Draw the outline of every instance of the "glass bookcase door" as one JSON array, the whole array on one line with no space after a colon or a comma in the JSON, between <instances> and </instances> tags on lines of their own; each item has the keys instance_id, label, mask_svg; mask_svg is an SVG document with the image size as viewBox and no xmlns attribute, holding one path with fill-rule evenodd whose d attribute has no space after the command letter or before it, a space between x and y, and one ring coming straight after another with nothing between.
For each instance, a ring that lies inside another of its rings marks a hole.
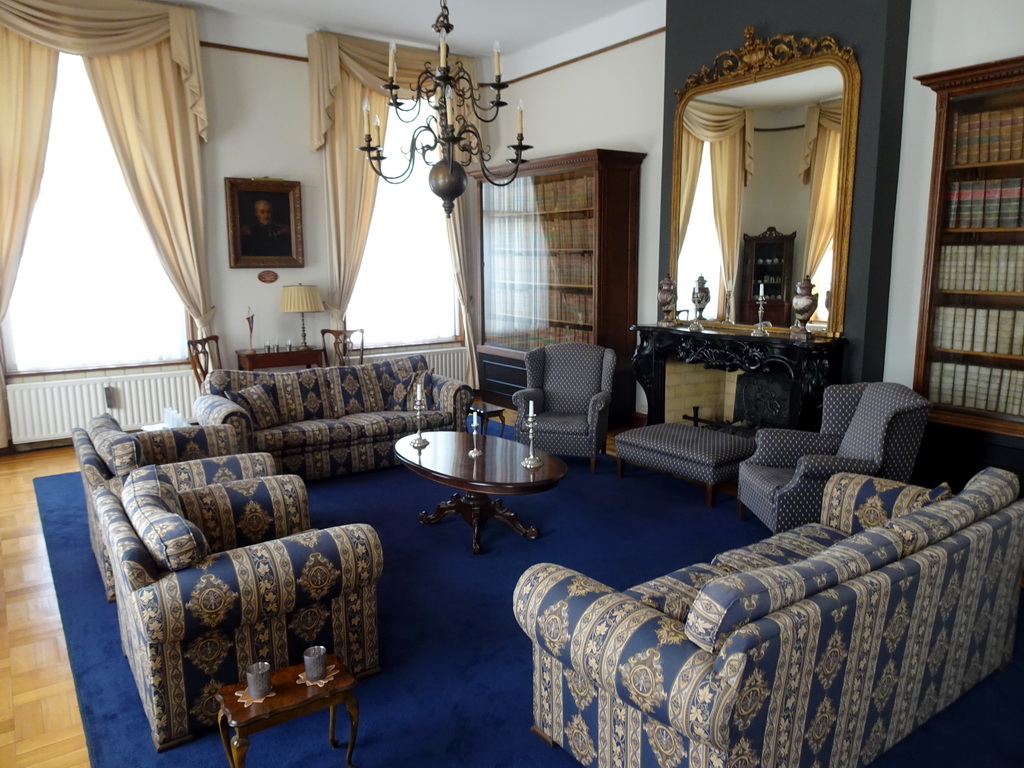
<instances>
[{"instance_id":1,"label":"glass bookcase door","mask_svg":"<svg viewBox=\"0 0 1024 768\"><path fill-rule=\"evenodd\" d=\"M538 176L521 177L507 186L482 185L482 213L484 272L484 344L523 351L545 344L567 341L594 342L594 175L589 169Z\"/></svg>"}]
</instances>

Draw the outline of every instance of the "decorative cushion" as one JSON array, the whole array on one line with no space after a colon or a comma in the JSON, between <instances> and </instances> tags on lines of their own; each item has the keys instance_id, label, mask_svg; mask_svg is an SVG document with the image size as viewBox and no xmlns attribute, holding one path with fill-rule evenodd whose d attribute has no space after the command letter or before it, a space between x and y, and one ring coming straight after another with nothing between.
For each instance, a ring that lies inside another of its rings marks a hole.
<instances>
[{"instance_id":1,"label":"decorative cushion","mask_svg":"<svg viewBox=\"0 0 1024 768\"><path fill-rule=\"evenodd\" d=\"M163 569L176 571L191 567L211 553L210 547L202 531L170 506L168 500L175 497L168 493L169 484L159 481L154 465L134 471L124 486L122 497L126 514L139 537L156 564Z\"/></svg>"},{"instance_id":2,"label":"decorative cushion","mask_svg":"<svg viewBox=\"0 0 1024 768\"><path fill-rule=\"evenodd\" d=\"M951 498L953 493L946 482L931 489L886 479L851 473L837 473L828 480L823 496L822 523L842 531L848 535L873 527L884 525L890 520L915 511L935 502Z\"/></svg>"},{"instance_id":3,"label":"decorative cushion","mask_svg":"<svg viewBox=\"0 0 1024 768\"><path fill-rule=\"evenodd\" d=\"M232 399L246 409L251 416L255 429L261 429L272 427L281 423L276 401L276 389L271 385L261 383L241 390L234 393Z\"/></svg>"},{"instance_id":4,"label":"decorative cushion","mask_svg":"<svg viewBox=\"0 0 1024 768\"><path fill-rule=\"evenodd\" d=\"M698 563L624 590L624 594L631 596L678 621L685 622L693 601L706 583L713 579L731 572L729 569L706 563Z\"/></svg>"},{"instance_id":5,"label":"decorative cushion","mask_svg":"<svg viewBox=\"0 0 1024 768\"><path fill-rule=\"evenodd\" d=\"M103 414L92 419L87 426L86 431L98 454L113 475L124 476L144 462L142 447L137 437L122 430L116 420L109 414Z\"/></svg>"},{"instance_id":6,"label":"decorative cushion","mask_svg":"<svg viewBox=\"0 0 1024 768\"><path fill-rule=\"evenodd\" d=\"M717 652L727 636L740 627L807 597L897 560L901 555L898 537L883 528L859 533L840 542L818 555L787 565L773 566L729 574L712 580L705 585L695 599L686 620L686 634L696 645L709 652Z\"/></svg>"},{"instance_id":7,"label":"decorative cushion","mask_svg":"<svg viewBox=\"0 0 1024 768\"><path fill-rule=\"evenodd\" d=\"M398 411L414 411L417 385L422 386L425 410L435 410L433 395L433 381L432 377L433 369L418 370L396 382L391 394L387 409Z\"/></svg>"}]
</instances>

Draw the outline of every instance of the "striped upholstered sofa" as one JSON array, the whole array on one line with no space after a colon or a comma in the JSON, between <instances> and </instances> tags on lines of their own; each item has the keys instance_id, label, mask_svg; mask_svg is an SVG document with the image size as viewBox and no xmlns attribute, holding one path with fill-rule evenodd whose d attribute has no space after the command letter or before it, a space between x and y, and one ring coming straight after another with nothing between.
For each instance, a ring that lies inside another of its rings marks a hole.
<instances>
[{"instance_id":1,"label":"striped upholstered sofa","mask_svg":"<svg viewBox=\"0 0 1024 768\"><path fill-rule=\"evenodd\" d=\"M539 564L525 571L514 592L514 612L533 645L534 729L567 749L585 766L671 766L851 767L867 764L985 677L1011 661L1024 555L1024 507L1016 474L991 468L976 475L958 496L862 475L836 474L827 485L820 522L804 525L620 592L559 565Z\"/></svg>"},{"instance_id":2,"label":"striped upholstered sofa","mask_svg":"<svg viewBox=\"0 0 1024 768\"><path fill-rule=\"evenodd\" d=\"M281 471L295 474L309 480L392 466L396 463L393 447L398 438L417 432L414 398L420 386L426 402L422 417L422 430L464 430L472 392L468 384L430 372L424 355L413 355L363 365L316 368L286 372L212 370L204 381L193 411L201 425L229 424L237 430L248 450L270 452Z\"/></svg>"},{"instance_id":3,"label":"striped upholstered sofa","mask_svg":"<svg viewBox=\"0 0 1024 768\"><path fill-rule=\"evenodd\" d=\"M161 465L212 457L229 456L240 453L242 444L236 429L226 425L203 427L192 426L131 433L124 431L110 414L105 413L92 419L83 427L72 429L72 439L85 492L91 546L102 577L108 601L114 601L114 584L110 561L99 526L95 499L98 493L109 491L119 498L124 481L130 472L142 466L154 464Z\"/></svg>"},{"instance_id":4,"label":"striped upholstered sofa","mask_svg":"<svg viewBox=\"0 0 1024 768\"><path fill-rule=\"evenodd\" d=\"M244 679L244 670L253 661L267 661L278 668L301 662L304 648L320 644L336 654L357 677L379 671L376 585L383 569L381 541L372 527L361 523L312 530L305 484L295 475L274 475L274 460L267 454L256 453L135 469L127 476L120 497L106 489L96 495L100 531L111 554L121 641L158 751L171 747L215 725L218 707L214 696L222 686Z\"/></svg>"}]
</instances>

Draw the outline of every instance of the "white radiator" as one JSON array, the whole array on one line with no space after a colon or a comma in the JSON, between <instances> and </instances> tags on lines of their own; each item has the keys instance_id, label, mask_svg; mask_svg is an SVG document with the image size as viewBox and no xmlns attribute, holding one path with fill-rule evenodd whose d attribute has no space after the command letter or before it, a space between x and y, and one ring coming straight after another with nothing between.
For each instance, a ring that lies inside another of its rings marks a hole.
<instances>
[{"instance_id":1,"label":"white radiator","mask_svg":"<svg viewBox=\"0 0 1024 768\"><path fill-rule=\"evenodd\" d=\"M426 358L428 364L436 374L462 381L466 380L466 351L464 347L449 348L429 350L422 352ZM420 353L415 351L407 352L399 352L391 351L386 353L368 354L364 356L364 363L378 362L393 357Z\"/></svg>"},{"instance_id":2,"label":"white radiator","mask_svg":"<svg viewBox=\"0 0 1024 768\"><path fill-rule=\"evenodd\" d=\"M123 376L9 384L7 388L13 443L20 444L68 438L74 426L84 427L93 416L108 412L126 429L139 429L142 425L162 422L165 407L172 407L187 420L192 420L192 406L199 392L192 370L139 374Z\"/></svg>"}]
</instances>

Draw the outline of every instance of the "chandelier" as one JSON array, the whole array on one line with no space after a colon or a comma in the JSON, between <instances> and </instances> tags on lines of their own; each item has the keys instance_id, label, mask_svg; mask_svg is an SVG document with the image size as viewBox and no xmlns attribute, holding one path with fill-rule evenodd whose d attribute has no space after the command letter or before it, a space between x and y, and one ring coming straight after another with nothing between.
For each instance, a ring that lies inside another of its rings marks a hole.
<instances>
[{"instance_id":1,"label":"chandelier","mask_svg":"<svg viewBox=\"0 0 1024 768\"><path fill-rule=\"evenodd\" d=\"M371 136L369 102L364 98L364 143L360 147L374 172L387 182L397 184L406 181L413 171L417 154L430 167L429 187L443 201L442 207L450 218L456 199L467 189L468 181L465 169L478 156L483 177L491 184L504 187L514 180L525 160L521 154L532 147L523 143L523 116L520 102L517 114L517 143L508 147L515 155L508 159L512 169L497 173L486 165L491 159L489 146L485 146L477 127L460 114L456 114L456 108L469 104L476 119L485 123L493 122L506 102L501 100L501 92L509 86L500 79L500 51L496 42L494 48L495 82L476 86L460 60L449 67L447 37L454 28L449 21L446 0L440 0L441 11L431 28L439 35L439 64L435 69L428 61L419 75L411 103L403 103L397 96L400 87L395 81L395 42L389 46L388 80L380 86L389 92L388 104L403 123L417 122L424 102L435 112L414 130L408 149L402 151L407 157L406 167L392 175L384 173L379 117L374 117L375 134ZM493 98L484 105L483 88L493 91Z\"/></svg>"}]
</instances>

